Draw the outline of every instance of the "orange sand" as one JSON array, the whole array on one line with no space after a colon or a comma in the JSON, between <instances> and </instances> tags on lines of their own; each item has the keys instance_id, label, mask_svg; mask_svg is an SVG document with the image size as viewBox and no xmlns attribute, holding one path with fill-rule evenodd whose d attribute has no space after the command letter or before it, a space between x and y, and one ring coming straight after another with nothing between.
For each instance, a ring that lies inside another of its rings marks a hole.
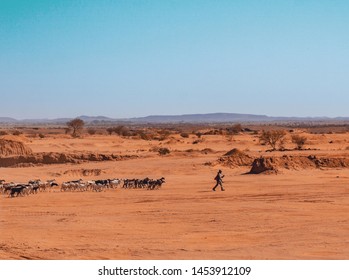
<instances>
[{"instance_id":1,"label":"orange sand","mask_svg":"<svg viewBox=\"0 0 349 280\"><path fill-rule=\"evenodd\" d=\"M315 151L294 151L265 153L267 147L259 145L255 135L239 135L230 140L223 136L203 136L204 141L197 144L191 144L197 137L182 138L177 135L172 140L152 141L126 139L115 136L86 136L82 139L73 139L64 135L29 140L24 143L35 152L59 152L70 153L89 152L139 156L138 158L118 161L87 162L79 164L61 164L19 168L0 168L0 180L23 182L38 178L44 180L56 178L58 182L76 179L166 177L166 182L160 190L150 191L139 189L116 189L98 193L86 192L60 192L58 187L51 191L23 197L9 198L3 194L0 198L0 259L349 259L349 168L287 170L283 169L276 175L243 175L251 169L247 167L228 168L217 165L205 165L206 162L213 162L232 148L237 148L254 157L290 154L348 157L348 134L327 134L323 135L307 135L312 141L305 147L320 149ZM218 168L223 168L225 192L211 190L214 184L213 179ZM172 151L170 155L160 156L155 152L149 151L155 146L168 148ZM101 169L101 175L82 176L82 169ZM200 152L204 149L213 149L209 153Z\"/></svg>"}]
</instances>

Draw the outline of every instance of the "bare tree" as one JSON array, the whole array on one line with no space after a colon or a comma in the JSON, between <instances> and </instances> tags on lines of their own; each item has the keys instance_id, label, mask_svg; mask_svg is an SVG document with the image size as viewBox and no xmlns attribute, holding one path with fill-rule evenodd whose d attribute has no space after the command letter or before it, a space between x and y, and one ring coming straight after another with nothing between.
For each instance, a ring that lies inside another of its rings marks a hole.
<instances>
[{"instance_id":1,"label":"bare tree","mask_svg":"<svg viewBox=\"0 0 349 280\"><path fill-rule=\"evenodd\" d=\"M279 146L279 148L283 148L285 141L286 132L283 130L272 130L270 131L263 131L261 135L259 137L260 143L266 145L270 145L272 149L272 150L276 150L277 146Z\"/></svg>"},{"instance_id":2,"label":"bare tree","mask_svg":"<svg viewBox=\"0 0 349 280\"><path fill-rule=\"evenodd\" d=\"M299 150L301 150L306 143L307 142L307 138L304 136L296 135L292 135L292 143L296 144L296 148Z\"/></svg>"},{"instance_id":3,"label":"bare tree","mask_svg":"<svg viewBox=\"0 0 349 280\"><path fill-rule=\"evenodd\" d=\"M86 123L82 120L78 118L76 118L66 123L68 127L68 128L72 130L72 135L73 137L77 137L81 132L85 124Z\"/></svg>"}]
</instances>

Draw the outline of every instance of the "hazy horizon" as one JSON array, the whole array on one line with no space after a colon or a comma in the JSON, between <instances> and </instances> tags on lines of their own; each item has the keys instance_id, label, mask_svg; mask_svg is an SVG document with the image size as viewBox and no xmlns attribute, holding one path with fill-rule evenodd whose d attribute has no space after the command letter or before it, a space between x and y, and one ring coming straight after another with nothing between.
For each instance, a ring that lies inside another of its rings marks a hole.
<instances>
[{"instance_id":1,"label":"hazy horizon","mask_svg":"<svg viewBox=\"0 0 349 280\"><path fill-rule=\"evenodd\" d=\"M155 114L139 116L121 117L114 117L106 115L91 115L85 114L70 116L61 116L50 118L49 117L35 118L30 117L26 118L18 118L7 116L0 115L0 119L3 118L9 118L14 119L18 121L33 120L54 120L65 119L82 118L86 117L87 118L101 118L116 119L114 120L121 119L119 120L126 119L124 120L136 118L135 119L141 118L152 117L170 117L198 115L202 115L209 116L207 115L226 114L231 114L257 116L263 116L271 118L288 118L293 119L291 118L300 119L324 119L328 118L332 119L339 118L349 118L349 117L343 116L327 117L329 116L284 116L280 115L276 116L264 114L243 113L227 112L210 112L208 113L188 113L180 114Z\"/></svg>"},{"instance_id":2,"label":"hazy horizon","mask_svg":"<svg viewBox=\"0 0 349 280\"><path fill-rule=\"evenodd\" d=\"M0 5L0 95L2 106L0 116L22 119L73 117L84 115L117 118L142 117L152 115L206 114L212 112L221 112L289 117L349 117L347 106L349 99L348 89L349 41L349 2L343 0L333 1L310 0L306 1L291 0L287 1L227 0L213 1L107 1L76 1L2 0Z\"/></svg>"}]
</instances>

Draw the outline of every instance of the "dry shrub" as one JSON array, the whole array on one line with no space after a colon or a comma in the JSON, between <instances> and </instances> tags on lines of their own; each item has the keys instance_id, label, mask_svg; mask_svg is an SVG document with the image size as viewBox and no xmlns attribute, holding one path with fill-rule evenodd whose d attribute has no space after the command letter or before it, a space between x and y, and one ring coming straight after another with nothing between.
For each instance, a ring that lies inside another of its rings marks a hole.
<instances>
[{"instance_id":1,"label":"dry shrub","mask_svg":"<svg viewBox=\"0 0 349 280\"><path fill-rule=\"evenodd\" d=\"M159 130L156 132L160 135L159 136L157 140L162 141L168 139L171 134L171 132L167 130L165 130L161 129L163 130Z\"/></svg>"},{"instance_id":2,"label":"dry shrub","mask_svg":"<svg viewBox=\"0 0 349 280\"><path fill-rule=\"evenodd\" d=\"M243 131L243 128L241 124L236 124L232 126L233 127L227 128L228 135L229 134L237 134Z\"/></svg>"},{"instance_id":3,"label":"dry shrub","mask_svg":"<svg viewBox=\"0 0 349 280\"><path fill-rule=\"evenodd\" d=\"M89 128L87 131L89 135L95 135L97 131L95 131L97 130L93 128Z\"/></svg>"},{"instance_id":4,"label":"dry shrub","mask_svg":"<svg viewBox=\"0 0 349 280\"><path fill-rule=\"evenodd\" d=\"M272 149L272 150L276 150L277 147L279 147L279 149L283 149L284 148L286 132L283 130L271 130L269 131L262 131L262 133L259 137L259 140L262 145L270 145Z\"/></svg>"},{"instance_id":5,"label":"dry shrub","mask_svg":"<svg viewBox=\"0 0 349 280\"><path fill-rule=\"evenodd\" d=\"M304 136L296 135L292 135L292 143L294 143L295 144L297 149L300 150L303 148L307 141L307 138Z\"/></svg>"},{"instance_id":6,"label":"dry shrub","mask_svg":"<svg viewBox=\"0 0 349 280\"><path fill-rule=\"evenodd\" d=\"M114 128L110 127L106 129L107 133L110 135L112 135L113 131L114 133Z\"/></svg>"},{"instance_id":7,"label":"dry shrub","mask_svg":"<svg viewBox=\"0 0 349 280\"><path fill-rule=\"evenodd\" d=\"M8 135L8 132L6 131L0 131L0 136Z\"/></svg>"},{"instance_id":8,"label":"dry shrub","mask_svg":"<svg viewBox=\"0 0 349 280\"><path fill-rule=\"evenodd\" d=\"M198 138L202 138L200 137L204 134L200 132L196 132L195 134Z\"/></svg>"},{"instance_id":9,"label":"dry shrub","mask_svg":"<svg viewBox=\"0 0 349 280\"><path fill-rule=\"evenodd\" d=\"M12 133L12 134L16 136L18 136L22 134L24 134L20 131L17 130Z\"/></svg>"},{"instance_id":10,"label":"dry shrub","mask_svg":"<svg viewBox=\"0 0 349 280\"><path fill-rule=\"evenodd\" d=\"M159 148L158 152L160 156L161 155L166 155L170 153L170 150L169 149L164 147L165 148Z\"/></svg>"},{"instance_id":11,"label":"dry shrub","mask_svg":"<svg viewBox=\"0 0 349 280\"><path fill-rule=\"evenodd\" d=\"M179 135L184 138L189 138L189 134L184 132Z\"/></svg>"}]
</instances>

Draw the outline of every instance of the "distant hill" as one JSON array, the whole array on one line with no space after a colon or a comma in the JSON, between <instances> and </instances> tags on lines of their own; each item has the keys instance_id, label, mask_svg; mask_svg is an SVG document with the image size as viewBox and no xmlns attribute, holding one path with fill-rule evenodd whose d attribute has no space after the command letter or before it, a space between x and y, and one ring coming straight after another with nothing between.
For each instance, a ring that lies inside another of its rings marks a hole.
<instances>
[{"instance_id":1,"label":"distant hill","mask_svg":"<svg viewBox=\"0 0 349 280\"><path fill-rule=\"evenodd\" d=\"M174 115L156 115L144 117L136 118L132 118L128 120L133 121L131 122L154 123L182 122L189 123L204 123L227 122L240 122L257 121L255 122L262 121L269 121L270 117L263 115L242 114L230 113L211 113L209 114L196 114Z\"/></svg>"},{"instance_id":2,"label":"distant hill","mask_svg":"<svg viewBox=\"0 0 349 280\"><path fill-rule=\"evenodd\" d=\"M344 122L349 121L349 117L339 117L335 118L321 117L272 117L265 115L242 114L232 113L209 113L207 114L195 114L173 115L152 115L144 117L116 119L103 116L87 116L85 115L77 117L88 123L114 123L118 122L143 123L223 123L232 122L236 123L253 122L320 122L318 121L327 122ZM73 118L42 119L31 119L17 120L13 118L5 117L0 117L0 123L5 123L9 124L13 123L18 124L22 123L29 124L64 124Z\"/></svg>"},{"instance_id":3,"label":"distant hill","mask_svg":"<svg viewBox=\"0 0 349 280\"><path fill-rule=\"evenodd\" d=\"M13 123L17 122L17 120L13 118L5 117L0 117L0 123Z\"/></svg>"}]
</instances>

